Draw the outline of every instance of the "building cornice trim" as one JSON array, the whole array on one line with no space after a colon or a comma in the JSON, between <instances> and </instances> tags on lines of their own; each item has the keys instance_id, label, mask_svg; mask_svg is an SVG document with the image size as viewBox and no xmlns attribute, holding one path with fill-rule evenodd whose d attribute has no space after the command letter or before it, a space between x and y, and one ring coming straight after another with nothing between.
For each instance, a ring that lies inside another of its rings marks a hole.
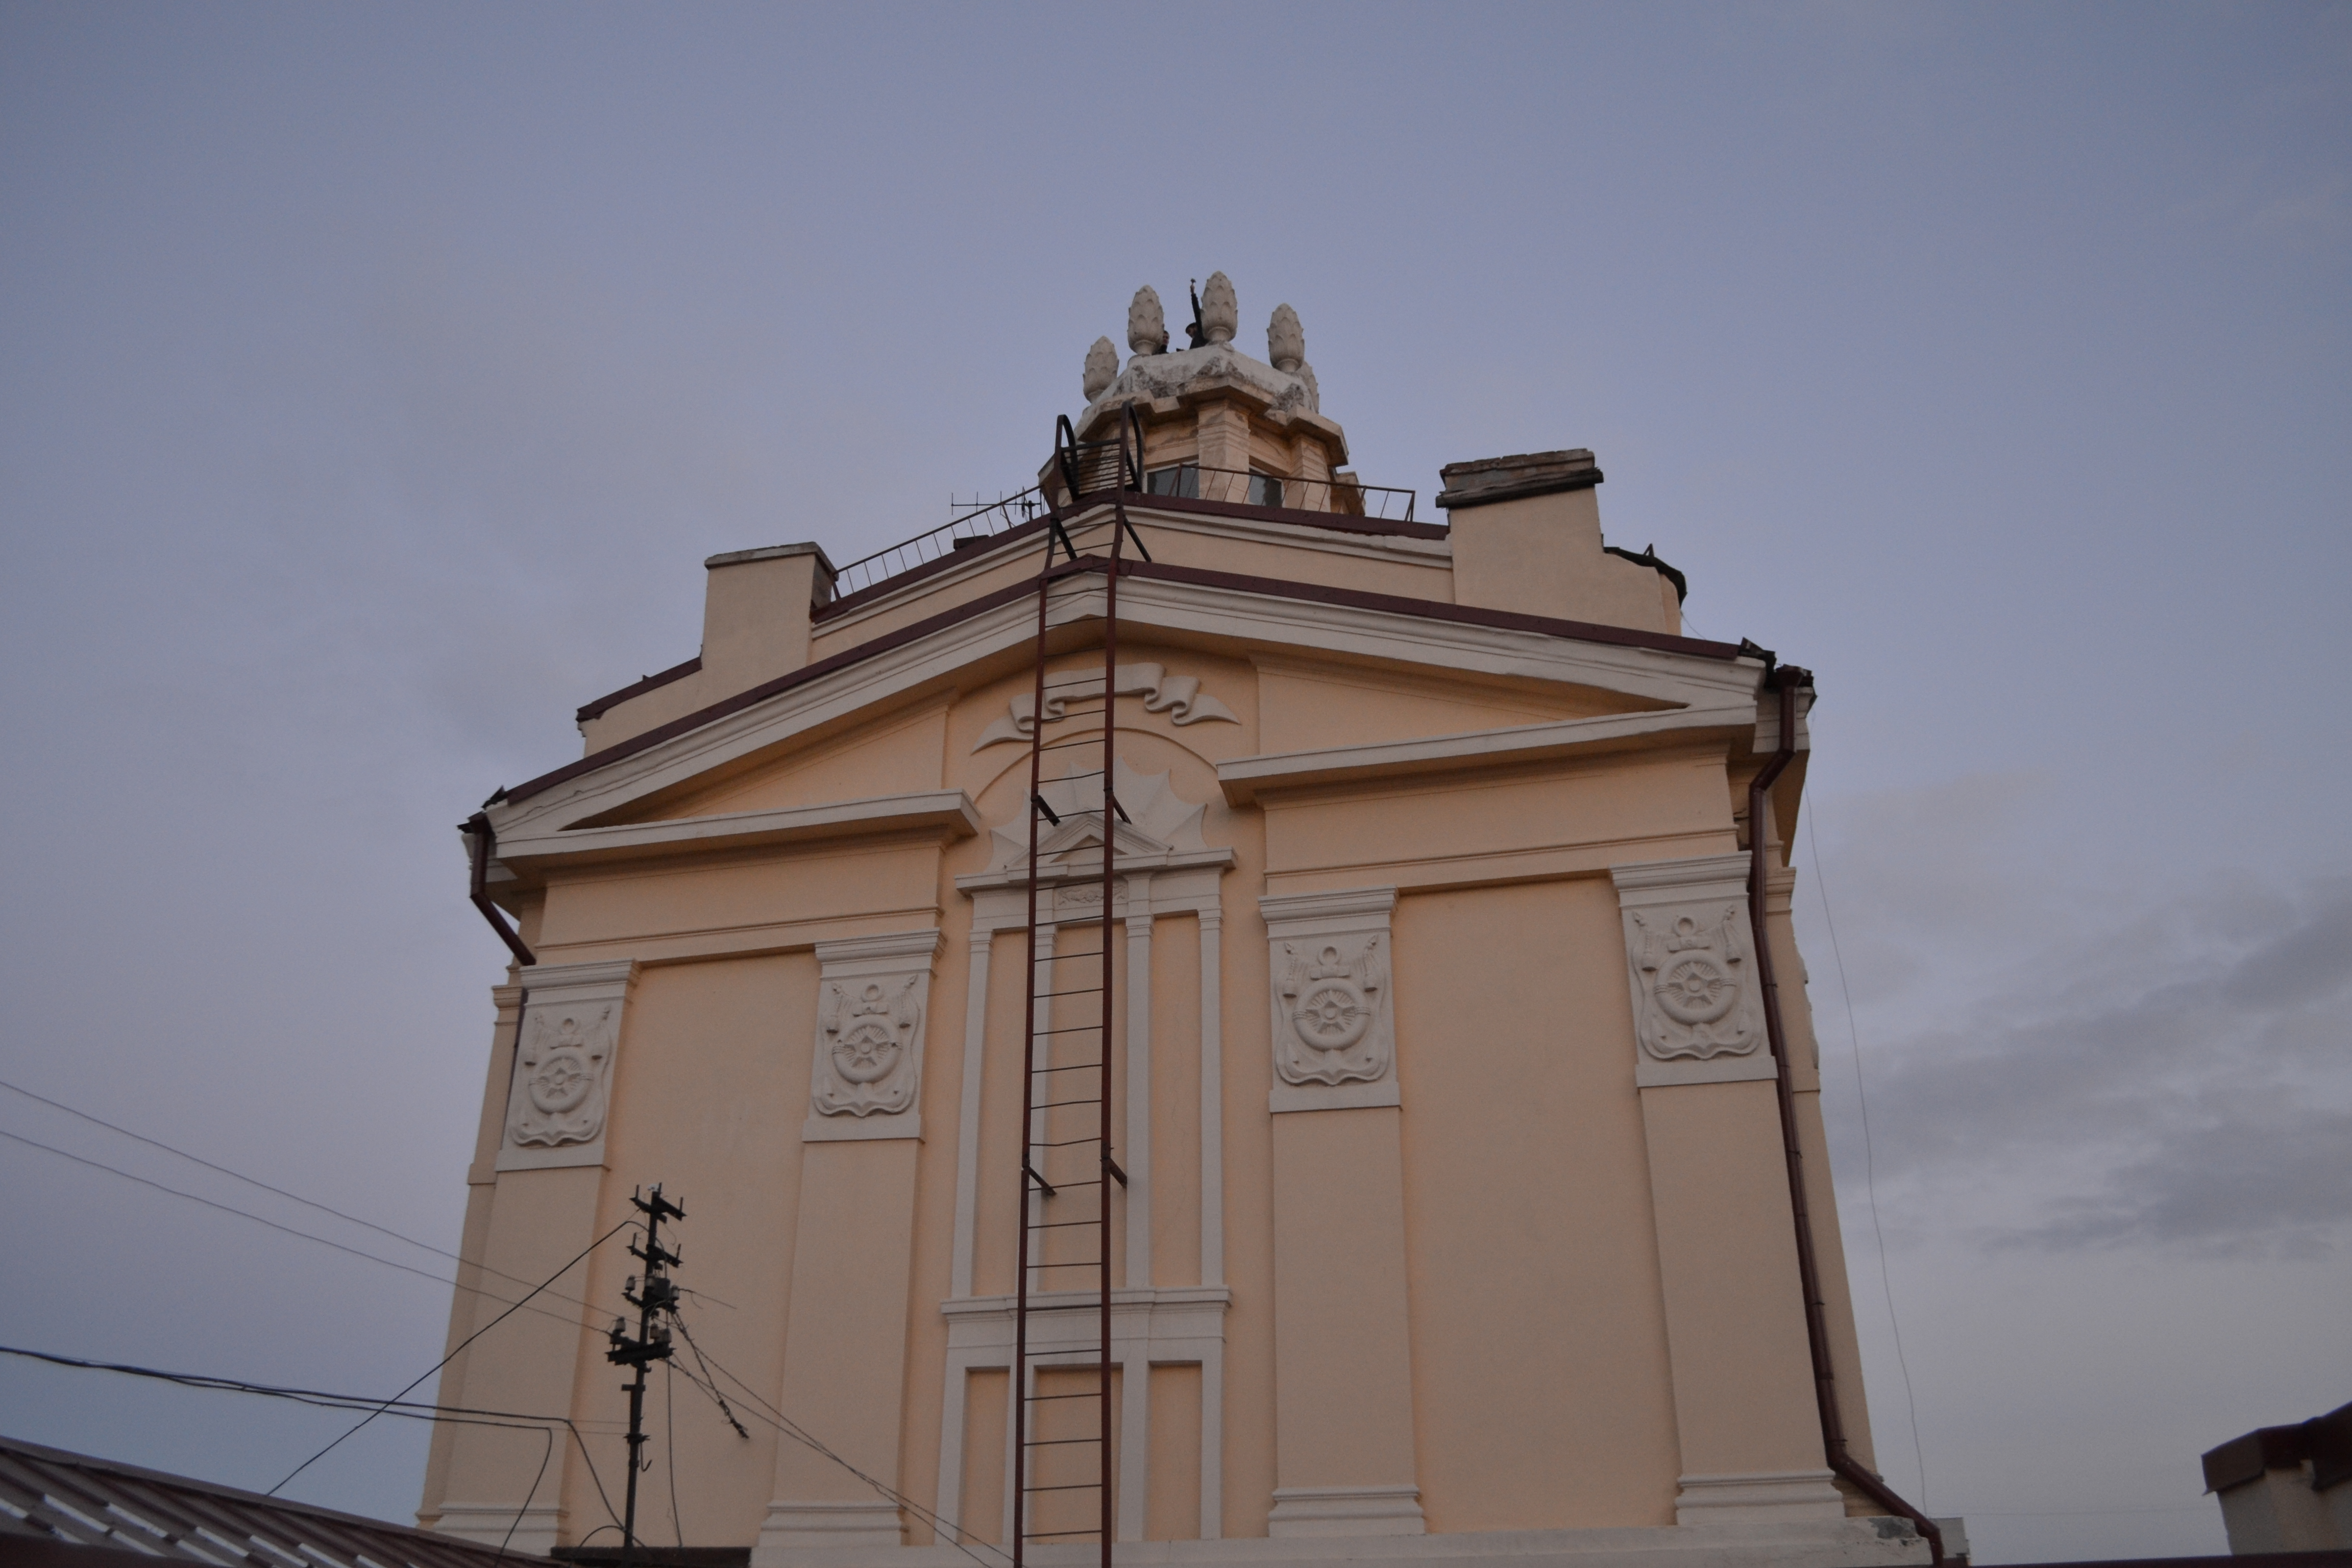
<instances>
[{"instance_id":1,"label":"building cornice trim","mask_svg":"<svg viewBox=\"0 0 2352 1568\"><path fill-rule=\"evenodd\" d=\"M1685 741L1718 735L1726 739L1754 729L1754 709L1744 703L1558 721L1406 741L1369 743L1239 758L1217 764L1218 780L1228 805L1254 804L1264 790L1370 781L1469 767L1529 763L1622 750L1662 738Z\"/></svg>"},{"instance_id":2,"label":"building cornice trim","mask_svg":"<svg viewBox=\"0 0 2352 1568\"><path fill-rule=\"evenodd\" d=\"M558 865L582 865L700 851L731 850L876 834L931 832L957 839L975 836L983 825L975 804L961 789L861 798L841 802L609 826L518 832L499 841L500 863L516 871L541 871Z\"/></svg>"}]
</instances>

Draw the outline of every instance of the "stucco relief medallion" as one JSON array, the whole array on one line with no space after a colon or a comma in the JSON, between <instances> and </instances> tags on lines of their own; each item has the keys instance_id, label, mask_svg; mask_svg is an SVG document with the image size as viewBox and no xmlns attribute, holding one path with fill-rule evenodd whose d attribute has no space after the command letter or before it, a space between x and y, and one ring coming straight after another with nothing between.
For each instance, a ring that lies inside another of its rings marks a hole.
<instances>
[{"instance_id":1,"label":"stucco relief medallion","mask_svg":"<svg viewBox=\"0 0 2352 1568\"><path fill-rule=\"evenodd\" d=\"M1387 985L1386 966L1381 955L1382 937L1374 933L1324 941L1282 942L1277 1007L1284 1025L1277 1040L1276 1067L1284 1081L1298 1085L1378 1081L1387 1075L1390 1065L1389 1035L1379 1029Z\"/></svg>"},{"instance_id":2,"label":"stucco relief medallion","mask_svg":"<svg viewBox=\"0 0 2352 1568\"><path fill-rule=\"evenodd\" d=\"M1763 1039L1748 995L1748 971L1739 932L1743 919L1738 906L1728 904L1707 910L1646 910L1629 913L1637 936L1633 955L1643 1004L1639 1039L1647 1055L1661 1061L1743 1056L1755 1051Z\"/></svg>"},{"instance_id":3,"label":"stucco relief medallion","mask_svg":"<svg viewBox=\"0 0 2352 1568\"><path fill-rule=\"evenodd\" d=\"M517 1064L524 1089L513 1110L509 1129L510 1141L518 1146L556 1146L593 1142L601 1135L606 1110L606 1077L616 1033L614 1005L534 1010Z\"/></svg>"},{"instance_id":4,"label":"stucco relief medallion","mask_svg":"<svg viewBox=\"0 0 2352 1568\"><path fill-rule=\"evenodd\" d=\"M918 1087L913 1046L922 1023L924 973L824 982L820 1006L817 1081L813 1087L813 1108L821 1114L857 1116L898 1114L913 1103Z\"/></svg>"}]
</instances>

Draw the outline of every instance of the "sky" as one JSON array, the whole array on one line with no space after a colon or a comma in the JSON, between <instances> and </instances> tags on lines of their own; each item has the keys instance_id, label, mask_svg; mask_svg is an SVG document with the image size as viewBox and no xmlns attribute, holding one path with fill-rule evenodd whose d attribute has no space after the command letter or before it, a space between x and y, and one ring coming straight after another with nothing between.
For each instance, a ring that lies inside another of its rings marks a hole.
<instances>
[{"instance_id":1,"label":"sky","mask_svg":"<svg viewBox=\"0 0 2352 1568\"><path fill-rule=\"evenodd\" d=\"M1286 300L1364 479L1433 494L1444 462L1578 445L1598 452L1605 531L1686 572L1691 630L1763 643L1819 677L1797 909L1821 1032L1842 1219L1884 1472L1996 1563L2223 1551L2199 1453L2352 1397L2352 847L2339 795L2348 709L2331 652L2352 569L2352 7L2337 5L953 7L86 5L0 3L0 1080L383 1228L373 1231L0 1089L0 1178L14 1198L0 1343L253 1381L389 1394L437 1359L502 950L467 904L456 825L487 795L577 755L576 705L696 652L706 554L809 539L843 563L1029 482L1136 286L1230 274L1249 334ZM0 1359L0 1432L265 1489L341 1428L328 1412ZM383 1421L303 1473L288 1495L406 1520L421 1489L423 1429Z\"/></svg>"}]
</instances>

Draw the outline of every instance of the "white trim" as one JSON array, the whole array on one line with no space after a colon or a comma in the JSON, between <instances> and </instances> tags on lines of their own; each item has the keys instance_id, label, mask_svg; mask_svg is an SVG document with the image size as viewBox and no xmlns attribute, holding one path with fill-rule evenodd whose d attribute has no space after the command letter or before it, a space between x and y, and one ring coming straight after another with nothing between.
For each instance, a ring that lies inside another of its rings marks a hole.
<instances>
[{"instance_id":1,"label":"white trim","mask_svg":"<svg viewBox=\"0 0 2352 1568\"><path fill-rule=\"evenodd\" d=\"M951 1261L950 1293L959 1298L972 1292L975 1242L979 1151L987 1003L994 929L975 924L969 937L966 1011L958 1131L957 1178Z\"/></svg>"},{"instance_id":2,"label":"white trim","mask_svg":"<svg viewBox=\"0 0 2352 1568\"><path fill-rule=\"evenodd\" d=\"M1393 885L1325 892L1263 896L1257 901L1270 935L1276 937L1339 931L1388 931L1398 893Z\"/></svg>"},{"instance_id":3,"label":"white trim","mask_svg":"<svg viewBox=\"0 0 2352 1568\"><path fill-rule=\"evenodd\" d=\"M1152 1286L1150 1095L1151 1080L1150 982L1152 917L1150 900L1151 878L1147 875L1129 887L1125 927L1127 935L1125 1133L1126 1283L1134 1289ZM1133 1539L1141 1539L1140 1514Z\"/></svg>"},{"instance_id":4,"label":"white trim","mask_svg":"<svg viewBox=\"0 0 2352 1568\"><path fill-rule=\"evenodd\" d=\"M1748 1524L1838 1520L1844 1518L1844 1501L1829 1469L1728 1474L1689 1474L1679 1477L1675 1508L1677 1524Z\"/></svg>"},{"instance_id":5,"label":"white trim","mask_svg":"<svg viewBox=\"0 0 2352 1568\"><path fill-rule=\"evenodd\" d=\"M1692 896L1706 897L1745 892L1750 859L1744 852L1723 855L1612 865L1610 873L1622 902L1630 906L1675 902ZM1624 895L1654 892L1664 895L1648 898L1628 898Z\"/></svg>"},{"instance_id":6,"label":"white trim","mask_svg":"<svg viewBox=\"0 0 2352 1568\"><path fill-rule=\"evenodd\" d=\"M1735 738L1753 728L1753 710L1743 703L1557 721L1398 742L1375 742L1238 758L1216 764L1219 784L1229 805L1255 803L1260 791L1601 754L1662 739Z\"/></svg>"},{"instance_id":7,"label":"white trim","mask_svg":"<svg viewBox=\"0 0 2352 1568\"><path fill-rule=\"evenodd\" d=\"M498 860L513 870L541 870L555 865L580 865L706 850L732 850L881 833L936 830L953 839L972 837L984 826L974 804L963 790L954 789L870 797L816 805L598 827L526 831L499 839Z\"/></svg>"},{"instance_id":8,"label":"white trim","mask_svg":"<svg viewBox=\"0 0 2352 1568\"><path fill-rule=\"evenodd\" d=\"M751 1568L782 1568L811 1550L869 1547L898 1547L904 1541L898 1507L879 1499L868 1501L772 1500L751 1555Z\"/></svg>"},{"instance_id":9,"label":"white trim","mask_svg":"<svg viewBox=\"0 0 2352 1568\"><path fill-rule=\"evenodd\" d=\"M944 945L944 935L940 929L932 928L815 942L814 951L824 977L903 973L907 966L898 961L914 957L933 962Z\"/></svg>"},{"instance_id":10,"label":"white trim","mask_svg":"<svg viewBox=\"0 0 2352 1568\"><path fill-rule=\"evenodd\" d=\"M1148 1479L1149 1368L1154 1364L1198 1364L1202 1369L1202 1539L1213 1539L1222 1523L1221 1475L1211 1464L1223 1454L1223 1323L1231 1293L1221 1288L1187 1287L1113 1290L1111 1363L1122 1373L1120 1502L1117 1532L1122 1540L1141 1541ZM995 1296L948 1301L940 1309L949 1327L936 1511L942 1520L960 1522L964 1463L963 1435L971 1372L1011 1369L1015 1345L1013 1297ZM1100 1354L1097 1294L1090 1291L1033 1292L1030 1322L1030 1375L1041 1365L1092 1363ZM1011 1493L1019 1460L1007 1435L1003 1531L1010 1531ZM1010 1405L1024 1389L1008 1389L1008 1427Z\"/></svg>"},{"instance_id":11,"label":"white trim","mask_svg":"<svg viewBox=\"0 0 2352 1568\"><path fill-rule=\"evenodd\" d=\"M1201 974L1200 981L1200 1279L1204 1288L1224 1286L1222 1096L1222 910L1212 902L1198 906ZM1204 1520L1209 1517L1210 1472L1204 1460L1202 1478Z\"/></svg>"},{"instance_id":12,"label":"white trim","mask_svg":"<svg viewBox=\"0 0 2352 1568\"><path fill-rule=\"evenodd\" d=\"M1274 1538L1424 1534L1425 1523L1417 1485L1276 1488L1268 1521L1268 1536Z\"/></svg>"},{"instance_id":13,"label":"white trim","mask_svg":"<svg viewBox=\"0 0 2352 1568\"><path fill-rule=\"evenodd\" d=\"M1385 664L1403 663L1588 686L1685 708L1754 702L1759 663L1697 655L1148 577L1120 582L1120 619L1129 628L1353 655ZM487 808L500 839L530 837L602 814L964 669L992 654L1034 643L1035 610L1024 595L784 691L519 801ZM1048 608L1048 627L1101 618L1105 596L1100 584L1070 584Z\"/></svg>"}]
</instances>

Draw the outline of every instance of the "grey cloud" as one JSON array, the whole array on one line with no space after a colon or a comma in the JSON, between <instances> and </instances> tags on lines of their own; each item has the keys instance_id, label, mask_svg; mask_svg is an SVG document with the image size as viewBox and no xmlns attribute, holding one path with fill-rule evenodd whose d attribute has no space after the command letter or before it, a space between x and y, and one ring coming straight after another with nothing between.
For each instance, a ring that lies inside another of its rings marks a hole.
<instances>
[{"instance_id":1,"label":"grey cloud","mask_svg":"<svg viewBox=\"0 0 2352 1568\"><path fill-rule=\"evenodd\" d=\"M2038 1247L2173 1244L2228 1252L2303 1252L2341 1245L2352 1232L2352 1066L2344 1006L2352 981L2352 888L2336 882L2265 897L2235 881L2194 888L2147 888L2143 916L2102 926L2065 921L2034 922L2043 952L2030 970L1996 976L1975 1004L1941 1027L1889 1033L1867 1065L1881 1199L1907 1234L1961 1231L1990 1246ZM1859 1167L1852 1149L1840 1162L1849 1174Z\"/></svg>"}]
</instances>

